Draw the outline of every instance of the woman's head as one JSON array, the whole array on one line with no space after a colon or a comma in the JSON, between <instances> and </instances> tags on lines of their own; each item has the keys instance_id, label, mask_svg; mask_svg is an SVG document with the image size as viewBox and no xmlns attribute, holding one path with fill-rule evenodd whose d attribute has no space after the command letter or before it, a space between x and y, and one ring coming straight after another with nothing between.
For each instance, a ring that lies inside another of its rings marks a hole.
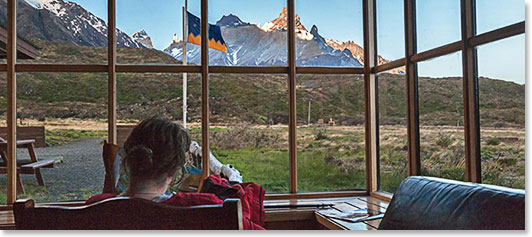
<instances>
[{"instance_id":1,"label":"woman's head","mask_svg":"<svg viewBox=\"0 0 532 237\"><path fill-rule=\"evenodd\" d=\"M149 181L158 183L166 180L170 177L174 177L177 171L183 169L185 161L185 154L190 145L190 139L187 133L181 126L161 117L154 117L143 121L134 127L124 145L124 149L126 153L123 164L128 174L131 183L140 183Z\"/></svg>"}]
</instances>

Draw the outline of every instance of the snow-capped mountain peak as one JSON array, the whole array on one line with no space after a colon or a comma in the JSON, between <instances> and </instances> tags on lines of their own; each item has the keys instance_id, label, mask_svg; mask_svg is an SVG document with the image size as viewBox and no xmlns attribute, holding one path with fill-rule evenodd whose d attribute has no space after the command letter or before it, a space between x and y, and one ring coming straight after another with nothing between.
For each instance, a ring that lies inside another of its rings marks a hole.
<instances>
[{"instance_id":1,"label":"snow-capped mountain peak","mask_svg":"<svg viewBox=\"0 0 532 237\"><path fill-rule=\"evenodd\" d=\"M24 0L33 7L37 9L44 9L48 10L56 15L60 17L65 15L66 11L63 5L68 3L61 0Z\"/></svg>"},{"instance_id":2,"label":"snow-capped mountain peak","mask_svg":"<svg viewBox=\"0 0 532 237\"><path fill-rule=\"evenodd\" d=\"M251 23L243 22L238 16L231 14L227 15L224 15L220 20L216 22L216 26L217 25L221 27L232 27L247 26Z\"/></svg>"},{"instance_id":3,"label":"snow-capped mountain peak","mask_svg":"<svg viewBox=\"0 0 532 237\"><path fill-rule=\"evenodd\" d=\"M153 48L153 44L152 43L151 38L144 29L141 30L131 35L131 38L135 41L142 44L147 48Z\"/></svg>"},{"instance_id":4,"label":"snow-capped mountain peak","mask_svg":"<svg viewBox=\"0 0 532 237\"><path fill-rule=\"evenodd\" d=\"M102 19L93 14L77 3L64 0L16 0L19 4L18 11L19 22L25 27L19 27L19 34L31 38L37 38L43 40L60 43L71 43L76 45L91 46L107 46L107 38L108 30L107 23ZM128 35L117 28L117 46L123 47L145 48L144 45L135 41ZM5 13L0 11L0 17L5 18Z\"/></svg>"},{"instance_id":5,"label":"snow-capped mountain peak","mask_svg":"<svg viewBox=\"0 0 532 237\"><path fill-rule=\"evenodd\" d=\"M288 27L288 17L287 8L283 8L278 18L264 24L261 29L266 32L268 32L276 30L286 31ZM296 31L304 31L308 32L308 30L304 27L300 21L300 17L296 14L295 16L296 20L295 25Z\"/></svg>"}]
</instances>

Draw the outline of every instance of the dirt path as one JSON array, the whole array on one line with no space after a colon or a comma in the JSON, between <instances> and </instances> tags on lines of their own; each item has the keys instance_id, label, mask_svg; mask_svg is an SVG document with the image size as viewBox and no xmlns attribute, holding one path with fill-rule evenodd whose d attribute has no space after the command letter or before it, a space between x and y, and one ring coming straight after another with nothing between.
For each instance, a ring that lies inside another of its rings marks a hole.
<instances>
[{"instance_id":1,"label":"dirt path","mask_svg":"<svg viewBox=\"0 0 532 237\"><path fill-rule=\"evenodd\" d=\"M104 168L102 158L102 139L96 139L92 138L79 140L66 145L41 148L36 148L37 157L42 160L47 159L54 159L63 158L63 163L56 164L54 168L48 169L42 169L43 176L47 187L44 189L38 186L35 175L22 175L23 184L28 191L27 195L31 196L41 201L52 201L81 200L101 192L103 186L104 174ZM18 149L17 153L18 159L30 159L27 150L23 149ZM7 175L2 175L0 178L0 183L5 190Z\"/></svg>"}]
</instances>

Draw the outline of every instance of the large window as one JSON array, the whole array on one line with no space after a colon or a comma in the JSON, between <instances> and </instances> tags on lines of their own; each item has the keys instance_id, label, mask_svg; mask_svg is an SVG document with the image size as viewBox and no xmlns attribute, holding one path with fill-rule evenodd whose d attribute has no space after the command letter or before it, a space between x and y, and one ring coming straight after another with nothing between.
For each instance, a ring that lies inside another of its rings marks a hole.
<instances>
[{"instance_id":1,"label":"large window","mask_svg":"<svg viewBox=\"0 0 532 237\"><path fill-rule=\"evenodd\" d=\"M46 187L37 186L33 175L23 175L22 180L27 189L20 197L30 197L40 201L80 200L101 191L103 172L101 158L101 140L118 138L121 131L108 131L108 125L133 125L143 118L162 115L186 126L194 141L210 147L210 151L222 162L232 164L242 173L244 180L258 183L266 188L270 198L280 198L383 194L375 191L394 192L401 180L410 175L425 175L524 188L524 5L514 0L505 2L464 0L435 1L407 0L308 1L296 0L256 1L232 0L188 1L189 18L207 16L212 31L210 48L198 46L200 21L188 21L194 32L194 43L187 43L187 66L183 66L183 1L115 0L116 4L107 5L108 1L51 1L19 0L16 12L7 8L6 1L0 2L0 25L6 29L8 12L16 13L18 59L1 60L2 75L17 74L18 80L8 76L5 81L16 82L17 91L0 82L0 101L5 103L0 115L6 118L6 127L45 126L45 146L37 149L37 157L44 159L57 159L54 169L43 169ZM0 202L14 199L15 188L2 188ZM108 44L108 25L116 25L116 43ZM27 151L20 149L8 158L27 159ZM0 37L0 58L5 58L7 41ZM367 54L377 62L374 67L365 67ZM209 128L209 140L202 136L202 128ZM209 55L209 65L201 65L202 58ZM0 185L8 183L7 175L1 175ZM483 34L495 29L506 34ZM6 115L15 111L18 119L12 119ZM17 170L9 166L6 171L12 174ZM476 134L476 124L480 124L480 134ZM294 33L288 28L294 21ZM185 121L184 107L188 113Z\"/></svg>"}]
</instances>

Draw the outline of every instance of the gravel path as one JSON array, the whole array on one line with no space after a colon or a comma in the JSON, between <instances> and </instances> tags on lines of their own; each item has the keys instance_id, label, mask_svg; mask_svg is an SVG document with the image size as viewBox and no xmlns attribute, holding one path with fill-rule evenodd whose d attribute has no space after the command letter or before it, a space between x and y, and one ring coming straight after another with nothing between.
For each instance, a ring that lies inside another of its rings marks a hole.
<instances>
[{"instance_id":1,"label":"gravel path","mask_svg":"<svg viewBox=\"0 0 532 237\"><path fill-rule=\"evenodd\" d=\"M93 138L78 140L66 145L40 148L36 148L36 153L39 160L52 159L61 159L62 157L63 162L55 165L54 168L45 169L41 169L46 187L44 189L38 186L35 175L22 175L22 179L28 195L40 201L60 201L85 199L95 194L101 193L103 186L104 175L105 173L102 158L102 154L103 146L102 139ZM29 155L26 149L18 149L17 153L18 159L29 159ZM5 190L7 175L0 176L0 183Z\"/></svg>"}]
</instances>

